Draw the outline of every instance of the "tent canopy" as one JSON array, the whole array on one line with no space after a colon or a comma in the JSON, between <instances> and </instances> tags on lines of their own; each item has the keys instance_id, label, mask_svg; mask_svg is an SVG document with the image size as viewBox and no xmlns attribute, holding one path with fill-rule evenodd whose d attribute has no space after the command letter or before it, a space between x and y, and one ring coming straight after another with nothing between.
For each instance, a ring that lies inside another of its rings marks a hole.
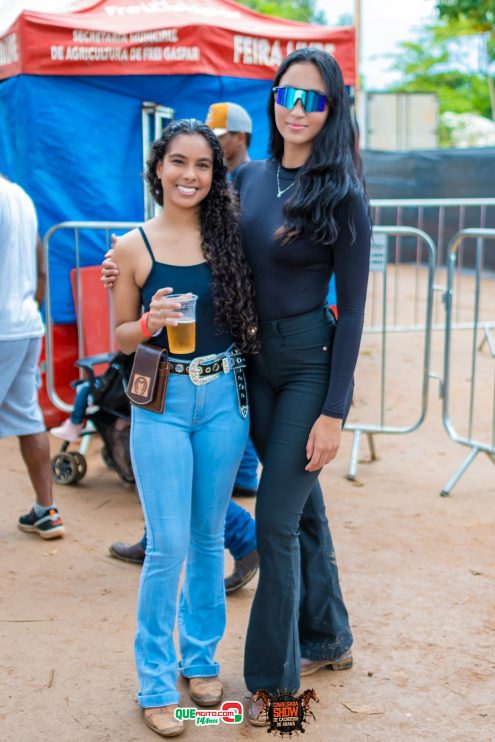
<instances>
[{"instance_id":1,"label":"tent canopy","mask_svg":"<svg viewBox=\"0 0 495 742\"><path fill-rule=\"evenodd\" d=\"M334 55L343 72L346 85L355 85L354 28L331 29L321 26L296 22L260 14L230 0L101 0L85 9L65 14L48 14L24 11L0 39L0 79L23 73L41 75L190 75L203 74L269 80L280 63L291 51L302 46L317 46Z\"/></svg>"},{"instance_id":2,"label":"tent canopy","mask_svg":"<svg viewBox=\"0 0 495 742\"><path fill-rule=\"evenodd\" d=\"M254 130L250 150L252 159L267 155L268 127L266 108L275 69L286 55L299 46L319 46L334 54L343 71L346 85L354 84L354 30L350 28L329 29L321 26L293 22L258 14L230 0L101 0L88 7L63 14L22 13L0 40L0 171L27 189L37 207L41 234L54 225L65 220L140 221L143 217L143 184L142 105L145 100L175 109L175 118L194 117L204 120L211 102L230 100L245 106L254 121ZM69 323L75 319L68 273L74 265L74 248L66 233L57 233L52 241L50 267L53 318L56 323ZM102 237L87 233L80 245L82 265L99 264L105 247ZM74 0L71 6L81 8L84 0Z\"/></svg>"}]
</instances>

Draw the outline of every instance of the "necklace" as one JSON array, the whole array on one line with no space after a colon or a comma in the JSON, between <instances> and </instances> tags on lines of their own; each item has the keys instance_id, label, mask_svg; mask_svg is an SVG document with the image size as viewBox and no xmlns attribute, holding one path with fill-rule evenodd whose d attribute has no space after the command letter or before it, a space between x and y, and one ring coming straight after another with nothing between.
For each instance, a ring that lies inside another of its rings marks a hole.
<instances>
[{"instance_id":1,"label":"necklace","mask_svg":"<svg viewBox=\"0 0 495 742\"><path fill-rule=\"evenodd\" d=\"M277 188L277 198L281 198L282 195L295 185L295 181L289 184L290 185L283 189L281 189L280 184L279 176L280 172L280 165L278 165L276 174Z\"/></svg>"}]
</instances>

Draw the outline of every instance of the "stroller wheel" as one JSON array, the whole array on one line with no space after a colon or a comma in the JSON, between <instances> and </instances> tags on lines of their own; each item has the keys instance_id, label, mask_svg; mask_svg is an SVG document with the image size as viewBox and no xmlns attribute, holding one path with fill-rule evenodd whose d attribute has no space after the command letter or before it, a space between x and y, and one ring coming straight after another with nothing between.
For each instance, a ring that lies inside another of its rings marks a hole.
<instances>
[{"instance_id":1,"label":"stroller wheel","mask_svg":"<svg viewBox=\"0 0 495 742\"><path fill-rule=\"evenodd\" d=\"M115 468L113 460L107 448L107 445L102 448L101 454L104 462L108 468L113 469Z\"/></svg>"},{"instance_id":2,"label":"stroller wheel","mask_svg":"<svg viewBox=\"0 0 495 742\"><path fill-rule=\"evenodd\" d=\"M79 469L77 460L73 453L66 452L55 455L51 461L54 481L59 484L67 485L76 483L79 479Z\"/></svg>"},{"instance_id":3,"label":"stroller wheel","mask_svg":"<svg viewBox=\"0 0 495 742\"><path fill-rule=\"evenodd\" d=\"M73 451L72 454L76 460L78 472L77 478L77 482L81 481L85 475L87 471L87 464L84 455L77 451Z\"/></svg>"}]
</instances>

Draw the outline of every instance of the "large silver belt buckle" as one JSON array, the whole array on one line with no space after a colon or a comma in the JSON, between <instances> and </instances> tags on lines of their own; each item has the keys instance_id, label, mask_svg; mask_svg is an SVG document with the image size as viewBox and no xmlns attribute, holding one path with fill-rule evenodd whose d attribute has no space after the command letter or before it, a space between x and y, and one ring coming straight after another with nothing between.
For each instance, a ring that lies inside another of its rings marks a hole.
<instances>
[{"instance_id":1,"label":"large silver belt buckle","mask_svg":"<svg viewBox=\"0 0 495 742\"><path fill-rule=\"evenodd\" d=\"M218 378L221 373L217 373L212 370L207 374L201 365L215 360L218 357L215 355L209 355L195 358L190 362L189 369L189 376L193 384L198 386L206 384ZM221 361L218 361L219 370L222 369L222 365Z\"/></svg>"}]
</instances>

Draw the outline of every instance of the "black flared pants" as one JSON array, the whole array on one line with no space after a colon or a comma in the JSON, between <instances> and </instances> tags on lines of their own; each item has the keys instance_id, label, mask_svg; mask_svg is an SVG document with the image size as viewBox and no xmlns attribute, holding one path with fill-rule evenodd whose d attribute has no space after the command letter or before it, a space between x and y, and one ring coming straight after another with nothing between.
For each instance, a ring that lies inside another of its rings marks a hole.
<instances>
[{"instance_id":1,"label":"black flared pants","mask_svg":"<svg viewBox=\"0 0 495 742\"><path fill-rule=\"evenodd\" d=\"M317 472L306 472L306 445L311 428L321 412L328 387L335 320L328 310L320 309L294 318L265 323L262 327L262 351L251 359L248 374L252 419L252 438L263 467L257 498L256 511L257 540L260 559L259 581L252 607L246 640L245 661L245 678L248 689L253 692L261 688L271 691L299 689L300 656L312 659L333 659L343 654L353 644L347 611L342 598L334 552Z\"/></svg>"}]
</instances>

